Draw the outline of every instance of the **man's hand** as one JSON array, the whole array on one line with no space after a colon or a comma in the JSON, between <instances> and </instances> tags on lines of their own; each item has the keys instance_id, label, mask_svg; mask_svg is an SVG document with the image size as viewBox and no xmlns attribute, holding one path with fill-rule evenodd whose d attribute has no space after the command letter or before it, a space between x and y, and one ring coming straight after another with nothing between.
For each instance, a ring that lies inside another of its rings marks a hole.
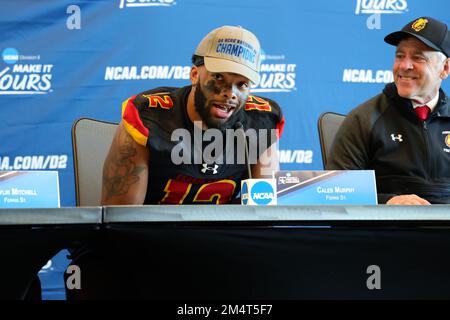
<instances>
[{"instance_id":1,"label":"man's hand","mask_svg":"<svg viewBox=\"0 0 450 320\"><path fill-rule=\"evenodd\" d=\"M388 200L386 204L391 205L430 205L430 203L426 200L414 194L409 194L411 195L403 195L395 196Z\"/></svg>"}]
</instances>

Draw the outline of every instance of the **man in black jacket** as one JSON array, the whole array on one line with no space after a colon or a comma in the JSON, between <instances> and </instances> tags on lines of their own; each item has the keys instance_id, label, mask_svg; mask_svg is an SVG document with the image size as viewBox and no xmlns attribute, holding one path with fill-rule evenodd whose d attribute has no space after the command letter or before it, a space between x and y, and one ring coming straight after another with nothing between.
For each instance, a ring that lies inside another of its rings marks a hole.
<instances>
[{"instance_id":1,"label":"man in black jacket","mask_svg":"<svg viewBox=\"0 0 450 320\"><path fill-rule=\"evenodd\" d=\"M450 71L450 34L446 24L429 17L421 17L409 23L400 31L387 35L384 40L389 44L397 46L393 68L394 82L386 86L382 93L367 101L350 112L337 134L330 153L330 160L327 165L327 169L374 169L376 174L379 203L407 205L424 205L432 203L450 203L450 101L440 87L443 80L447 78Z\"/></svg>"}]
</instances>

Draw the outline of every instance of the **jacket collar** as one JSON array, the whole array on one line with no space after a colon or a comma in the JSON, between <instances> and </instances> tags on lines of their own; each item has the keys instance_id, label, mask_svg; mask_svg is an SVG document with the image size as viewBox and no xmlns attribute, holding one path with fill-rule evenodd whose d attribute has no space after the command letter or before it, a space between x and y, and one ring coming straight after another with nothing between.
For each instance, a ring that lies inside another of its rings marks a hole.
<instances>
[{"instance_id":1,"label":"jacket collar","mask_svg":"<svg viewBox=\"0 0 450 320\"><path fill-rule=\"evenodd\" d=\"M388 98L388 99L393 101L394 105L398 105L400 107L404 107L401 109L407 110L412 113L413 109L411 100L399 96L395 83L389 83L384 88L383 92ZM439 89L439 96L438 103L431 114L439 117L450 117L450 102L444 91L441 89Z\"/></svg>"}]
</instances>

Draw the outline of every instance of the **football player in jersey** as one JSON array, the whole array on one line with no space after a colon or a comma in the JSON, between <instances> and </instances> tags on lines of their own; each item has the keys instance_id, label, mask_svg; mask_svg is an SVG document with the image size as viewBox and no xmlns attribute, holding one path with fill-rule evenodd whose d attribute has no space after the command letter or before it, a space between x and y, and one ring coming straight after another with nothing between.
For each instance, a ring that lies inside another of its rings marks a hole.
<instances>
[{"instance_id":1,"label":"football player in jersey","mask_svg":"<svg viewBox=\"0 0 450 320\"><path fill-rule=\"evenodd\" d=\"M276 141L280 136L284 125L284 118L278 105L273 100L250 95L250 87L259 81L260 55L260 44L255 35L242 27L224 26L211 31L200 43L193 56L190 74L191 85L180 88L166 87L149 90L129 98L122 104L122 118L104 164L103 173L102 205L119 204L214 204L231 203L238 198L240 191L240 181L248 177L247 163L237 161L238 155L244 153L244 146L230 142L239 136L230 137L229 131L245 133L256 132L258 138L249 143L248 148L257 150L254 161L245 160L251 164L251 173L253 178L266 177L278 168ZM208 148L214 150L209 157L203 157ZM276 131L276 136L268 133ZM236 157L227 157L235 153Z\"/></svg>"}]
</instances>

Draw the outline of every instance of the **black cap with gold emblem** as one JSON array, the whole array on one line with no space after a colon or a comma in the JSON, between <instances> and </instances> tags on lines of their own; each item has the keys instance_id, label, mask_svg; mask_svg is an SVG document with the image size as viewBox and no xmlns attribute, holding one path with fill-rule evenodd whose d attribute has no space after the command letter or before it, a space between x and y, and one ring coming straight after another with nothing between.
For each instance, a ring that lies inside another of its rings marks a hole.
<instances>
[{"instance_id":1,"label":"black cap with gold emblem","mask_svg":"<svg viewBox=\"0 0 450 320\"><path fill-rule=\"evenodd\" d=\"M432 48L443 53L448 57L450 56L450 33L448 32L448 28L446 24L430 17L420 17L404 26L401 31L394 32L386 36L383 40L387 43L396 46L403 39L407 37L412 36L416 38Z\"/></svg>"}]
</instances>

